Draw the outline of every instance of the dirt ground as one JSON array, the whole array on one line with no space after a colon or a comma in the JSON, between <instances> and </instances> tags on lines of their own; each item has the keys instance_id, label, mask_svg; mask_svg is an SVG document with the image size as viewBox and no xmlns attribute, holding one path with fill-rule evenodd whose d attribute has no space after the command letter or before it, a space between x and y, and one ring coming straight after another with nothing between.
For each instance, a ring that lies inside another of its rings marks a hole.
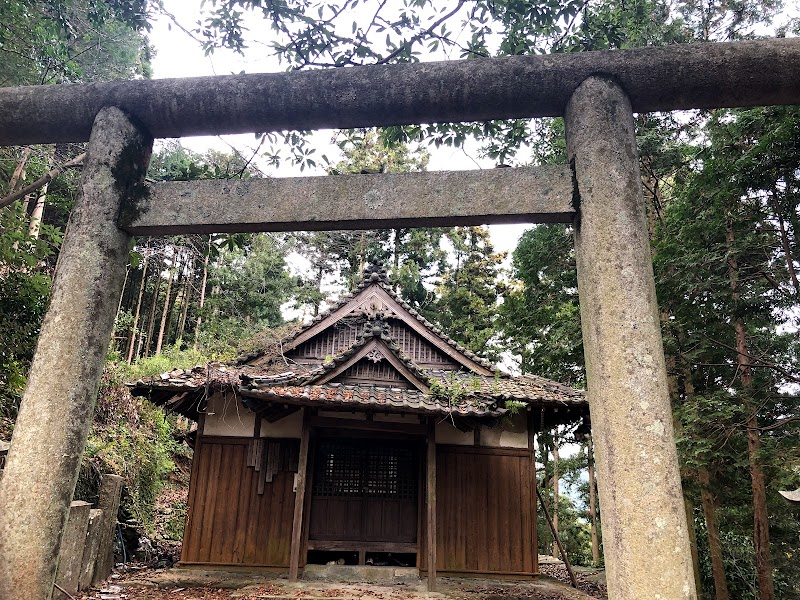
<instances>
[{"instance_id":1,"label":"dirt ground","mask_svg":"<svg viewBox=\"0 0 800 600\"><path fill-rule=\"evenodd\" d=\"M350 583L311 581L290 582L284 578L243 573L181 569L139 569L135 567L121 573L117 573L102 587L77 596L78 600L350 600L566 600L607 599L605 591L594 572L586 571L579 572L579 590L575 590L558 579L568 580L566 572L561 565L542 565L543 575L533 581L526 582L495 580L439 578L437 592L427 592L424 579L417 583Z\"/></svg>"}]
</instances>

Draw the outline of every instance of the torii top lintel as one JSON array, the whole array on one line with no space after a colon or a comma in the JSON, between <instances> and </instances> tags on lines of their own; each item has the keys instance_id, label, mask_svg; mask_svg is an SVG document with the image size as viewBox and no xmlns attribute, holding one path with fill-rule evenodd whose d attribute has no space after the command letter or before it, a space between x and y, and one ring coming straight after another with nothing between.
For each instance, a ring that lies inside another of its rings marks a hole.
<instances>
[{"instance_id":1,"label":"torii top lintel","mask_svg":"<svg viewBox=\"0 0 800 600\"><path fill-rule=\"evenodd\" d=\"M0 89L0 145L87 141L95 116L103 106L118 106L140 121L155 138L303 129L336 128L561 116L570 97L581 82L593 74L614 77L626 91L636 113L698 108L740 107L800 103L800 38L740 42L673 45L664 47L330 69L299 72L21 87Z\"/></svg>"}]
</instances>

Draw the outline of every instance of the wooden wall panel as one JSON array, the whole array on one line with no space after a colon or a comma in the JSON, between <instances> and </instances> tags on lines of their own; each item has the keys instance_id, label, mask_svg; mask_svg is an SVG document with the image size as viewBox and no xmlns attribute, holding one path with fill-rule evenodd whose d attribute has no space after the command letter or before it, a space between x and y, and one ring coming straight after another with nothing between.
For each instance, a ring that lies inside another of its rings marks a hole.
<instances>
[{"instance_id":1,"label":"wooden wall panel","mask_svg":"<svg viewBox=\"0 0 800 600\"><path fill-rule=\"evenodd\" d=\"M196 465L190 491L190 505L181 558L183 563L197 563L283 567L288 567L289 561L294 500L293 483L294 474L289 471L280 471L275 474L271 483L266 483L263 494L258 494L258 473L246 464L250 438L216 438L204 436L194 458Z\"/></svg>"},{"instance_id":2,"label":"wooden wall panel","mask_svg":"<svg viewBox=\"0 0 800 600\"><path fill-rule=\"evenodd\" d=\"M437 451L437 572L448 573L514 575L531 575L536 573L534 527L535 511L530 454L527 449L504 449L458 446L438 446ZM419 554L421 570L426 571L424 547Z\"/></svg>"}]
</instances>

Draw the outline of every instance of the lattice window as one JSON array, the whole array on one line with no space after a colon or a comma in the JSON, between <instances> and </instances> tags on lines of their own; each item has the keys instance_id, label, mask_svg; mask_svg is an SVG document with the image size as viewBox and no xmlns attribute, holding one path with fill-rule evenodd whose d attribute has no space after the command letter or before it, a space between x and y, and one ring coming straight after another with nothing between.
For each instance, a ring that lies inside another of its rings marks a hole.
<instances>
[{"instance_id":1,"label":"lattice window","mask_svg":"<svg viewBox=\"0 0 800 600\"><path fill-rule=\"evenodd\" d=\"M395 386L397 382L406 382L406 379L387 361L383 361L376 363L363 359L358 362L347 369L338 377L341 379L355 379L378 383L385 382ZM404 385L400 387L408 387Z\"/></svg>"},{"instance_id":2,"label":"lattice window","mask_svg":"<svg viewBox=\"0 0 800 600\"><path fill-rule=\"evenodd\" d=\"M409 329L407 325L399 321L391 321L390 334L400 346L403 352L412 358L416 363L435 364L447 364L453 361L416 333Z\"/></svg>"},{"instance_id":3,"label":"lattice window","mask_svg":"<svg viewBox=\"0 0 800 600\"><path fill-rule=\"evenodd\" d=\"M408 446L378 444L366 442L323 440L320 444L314 469L313 492L314 496L357 496L370 498L390 498L400 500L412 500L417 498L417 469L416 454L412 448Z\"/></svg>"},{"instance_id":4,"label":"lattice window","mask_svg":"<svg viewBox=\"0 0 800 600\"><path fill-rule=\"evenodd\" d=\"M314 472L313 493L319 496L346 496L361 495L361 481L362 477L361 458L357 448L351 445L328 441L321 441Z\"/></svg>"},{"instance_id":5,"label":"lattice window","mask_svg":"<svg viewBox=\"0 0 800 600\"><path fill-rule=\"evenodd\" d=\"M366 455L365 481L364 490L365 495L373 497L389 497L401 500L415 499L417 491L416 470L413 450L409 448L379 446L370 450Z\"/></svg>"}]
</instances>

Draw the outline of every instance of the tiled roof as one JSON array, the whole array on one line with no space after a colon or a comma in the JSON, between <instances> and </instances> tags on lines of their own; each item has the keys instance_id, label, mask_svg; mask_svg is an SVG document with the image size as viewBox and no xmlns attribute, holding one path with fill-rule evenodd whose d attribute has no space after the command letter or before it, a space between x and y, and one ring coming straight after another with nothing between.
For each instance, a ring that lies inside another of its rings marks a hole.
<instances>
[{"instance_id":1,"label":"tiled roof","mask_svg":"<svg viewBox=\"0 0 800 600\"><path fill-rule=\"evenodd\" d=\"M351 301L353 297L371 285L379 285L410 314L449 345L495 374L487 376L467 371L421 369L389 335L389 325L381 316L364 320L362 334L354 344L342 353L320 364L307 365L271 360L261 364L242 364L264 354L252 354L240 357L234 366L215 363L186 370L179 369L130 385L133 394L145 396L168 409L196 419L209 395L217 391L231 391L247 399L248 406L255 400L276 403L334 408L357 408L370 411L410 412L468 417L498 417L509 411L509 402L519 402L534 407L548 408L552 412L575 414L586 412L587 404L584 392L541 377L526 375L514 377L495 369L492 364L463 348L427 321L393 292L383 270L371 267L360 287L352 294L342 298L327 313L334 312ZM405 376L421 389L410 389L373 384L318 383L331 378L325 376L349 361L372 340L380 340L383 348L391 353L394 366L406 368ZM288 344L304 331L325 318L327 314L318 317L309 325L284 338L282 344Z\"/></svg>"},{"instance_id":2,"label":"tiled roof","mask_svg":"<svg viewBox=\"0 0 800 600\"><path fill-rule=\"evenodd\" d=\"M515 401L536 407L561 406L578 408L587 406L584 392L532 375L507 378L482 376L469 373L439 370L417 371L431 387L431 393L426 394L418 390L385 386L330 383L315 386L311 382L332 367L317 367L305 372L288 371L278 374L262 374L258 370L244 366L235 368L217 364L184 370L173 370L145 381L140 380L130 386L134 394L148 397L159 405L196 419L198 407L207 396L219 390L229 390L243 396L271 401L322 407L357 408L381 411L414 412L433 414L454 414L466 416L498 416L507 412L506 402Z\"/></svg>"},{"instance_id":3,"label":"tiled roof","mask_svg":"<svg viewBox=\"0 0 800 600\"><path fill-rule=\"evenodd\" d=\"M428 414L480 417L498 417L509 411L494 402L474 396L462 398L451 403L419 390L372 385L353 385L337 383L328 383L321 385L299 386L263 385L251 388L241 387L240 392L244 397L275 402L287 402L309 406L317 406L359 409L380 412L410 412Z\"/></svg>"},{"instance_id":4,"label":"tiled roof","mask_svg":"<svg viewBox=\"0 0 800 600\"><path fill-rule=\"evenodd\" d=\"M461 371L427 370L428 381L438 381L447 387L457 386L461 393L491 398L497 401L504 401L511 400L539 405L574 404L586 404L585 391L573 388L539 376L527 375L500 377L482 376Z\"/></svg>"}]
</instances>

